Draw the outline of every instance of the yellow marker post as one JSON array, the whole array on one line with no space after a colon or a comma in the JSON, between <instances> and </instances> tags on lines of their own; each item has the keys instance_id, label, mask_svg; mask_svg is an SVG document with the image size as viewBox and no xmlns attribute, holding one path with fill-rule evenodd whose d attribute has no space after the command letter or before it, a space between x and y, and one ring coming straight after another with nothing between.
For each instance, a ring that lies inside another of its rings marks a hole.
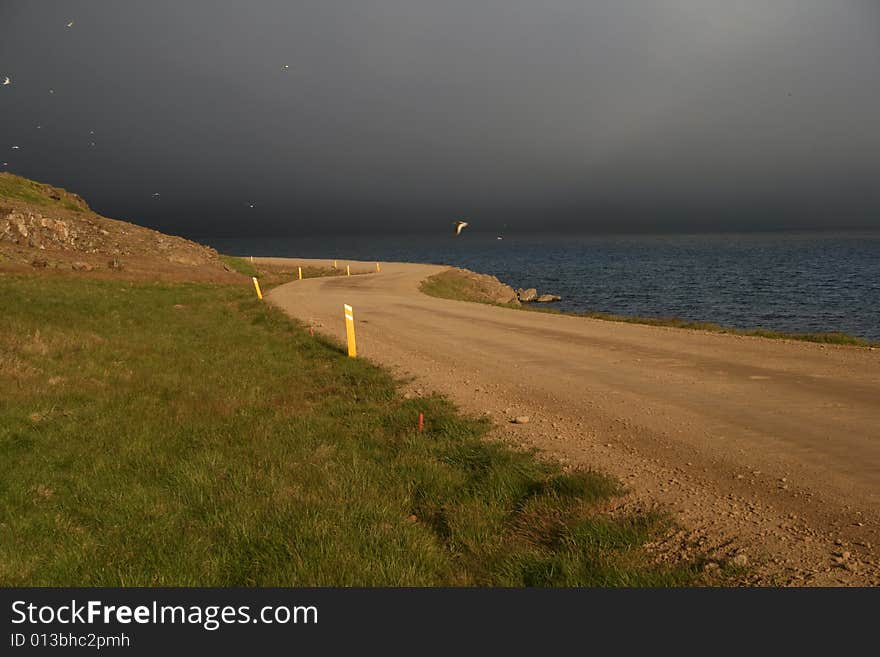
<instances>
[{"instance_id":1,"label":"yellow marker post","mask_svg":"<svg viewBox=\"0 0 880 657\"><path fill-rule=\"evenodd\" d=\"M350 267L348 264L346 267L346 275L349 276L351 275L350 271Z\"/></svg>"},{"instance_id":2,"label":"yellow marker post","mask_svg":"<svg viewBox=\"0 0 880 657\"><path fill-rule=\"evenodd\" d=\"M354 325L353 310L351 306L347 304L344 304L344 310L346 329L348 353L348 356L353 358L357 355L356 350L355 329Z\"/></svg>"},{"instance_id":3,"label":"yellow marker post","mask_svg":"<svg viewBox=\"0 0 880 657\"><path fill-rule=\"evenodd\" d=\"M337 262L335 259L333 262L333 269L337 269Z\"/></svg>"},{"instance_id":4,"label":"yellow marker post","mask_svg":"<svg viewBox=\"0 0 880 657\"><path fill-rule=\"evenodd\" d=\"M380 265L377 261L376 264L376 269L377 273L381 271L380 266Z\"/></svg>"},{"instance_id":5,"label":"yellow marker post","mask_svg":"<svg viewBox=\"0 0 880 657\"><path fill-rule=\"evenodd\" d=\"M303 279L302 270L302 266L298 267L298 279L301 280Z\"/></svg>"},{"instance_id":6,"label":"yellow marker post","mask_svg":"<svg viewBox=\"0 0 880 657\"><path fill-rule=\"evenodd\" d=\"M256 277L252 277L257 296L262 301L263 297L259 284L258 280Z\"/></svg>"}]
</instances>

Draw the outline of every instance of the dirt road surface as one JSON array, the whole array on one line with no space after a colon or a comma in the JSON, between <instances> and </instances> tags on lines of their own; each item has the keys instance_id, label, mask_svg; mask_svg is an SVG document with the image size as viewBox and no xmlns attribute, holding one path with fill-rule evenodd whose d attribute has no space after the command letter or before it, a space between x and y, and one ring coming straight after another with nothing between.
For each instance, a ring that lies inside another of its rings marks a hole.
<instances>
[{"instance_id":1,"label":"dirt road surface","mask_svg":"<svg viewBox=\"0 0 880 657\"><path fill-rule=\"evenodd\" d=\"M697 550L707 551L720 561L735 558L751 567L745 583L788 585L880 585L880 350L748 337L527 312L426 296L417 289L420 281L446 267L385 262L378 274L373 263L339 261L339 267L372 274L296 281L271 290L268 299L316 330L344 341L343 302L354 306L359 355L391 368L399 376L412 377L407 394L444 393L469 412L492 416L498 436L545 451L571 465L600 469L618 477L632 490L619 504L624 508L659 508L671 511L683 528L652 547L658 558L687 558ZM325 261L264 258L263 264L329 264ZM528 424L511 424L515 416L529 416Z\"/></svg>"}]
</instances>

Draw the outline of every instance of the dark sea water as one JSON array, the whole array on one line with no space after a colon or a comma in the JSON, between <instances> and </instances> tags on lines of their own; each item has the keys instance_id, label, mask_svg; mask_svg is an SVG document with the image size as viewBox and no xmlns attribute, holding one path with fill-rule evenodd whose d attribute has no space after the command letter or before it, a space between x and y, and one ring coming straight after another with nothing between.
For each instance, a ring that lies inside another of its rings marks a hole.
<instances>
[{"instance_id":1,"label":"dark sea water","mask_svg":"<svg viewBox=\"0 0 880 657\"><path fill-rule=\"evenodd\" d=\"M618 314L703 320L740 328L764 328L790 332L839 331L880 341L880 232L824 233L788 233L634 236L564 236L506 235L503 239L466 231L462 236L354 237L291 239L200 239L223 252L238 255L277 256L444 263L495 275L515 287L531 287L561 295L564 301L552 305L566 311L600 311Z\"/></svg>"}]
</instances>

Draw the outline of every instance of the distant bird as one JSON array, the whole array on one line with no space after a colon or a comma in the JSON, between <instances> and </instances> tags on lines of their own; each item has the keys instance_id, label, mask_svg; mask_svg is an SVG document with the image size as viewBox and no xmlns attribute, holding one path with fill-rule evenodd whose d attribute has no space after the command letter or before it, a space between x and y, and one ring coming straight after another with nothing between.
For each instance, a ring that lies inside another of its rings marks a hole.
<instances>
[{"instance_id":1,"label":"distant bird","mask_svg":"<svg viewBox=\"0 0 880 657\"><path fill-rule=\"evenodd\" d=\"M10 77L6 76L5 75L2 85L5 86L9 85L11 84L11 80Z\"/></svg>"},{"instance_id":2,"label":"distant bird","mask_svg":"<svg viewBox=\"0 0 880 657\"><path fill-rule=\"evenodd\" d=\"M19 146L15 145L10 148L13 150L19 150L20 148Z\"/></svg>"},{"instance_id":3,"label":"distant bird","mask_svg":"<svg viewBox=\"0 0 880 657\"><path fill-rule=\"evenodd\" d=\"M153 198L158 198L160 197L160 193L158 192L154 193L152 195Z\"/></svg>"},{"instance_id":4,"label":"distant bird","mask_svg":"<svg viewBox=\"0 0 880 657\"><path fill-rule=\"evenodd\" d=\"M289 65L286 64L282 66L283 71L284 70L288 70L289 69Z\"/></svg>"},{"instance_id":5,"label":"distant bird","mask_svg":"<svg viewBox=\"0 0 880 657\"><path fill-rule=\"evenodd\" d=\"M496 239L499 240L503 240L503 237L501 236L497 236Z\"/></svg>"},{"instance_id":6,"label":"distant bird","mask_svg":"<svg viewBox=\"0 0 880 657\"><path fill-rule=\"evenodd\" d=\"M74 24L74 21L71 21L66 24L67 29L68 28L72 28Z\"/></svg>"},{"instance_id":7,"label":"distant bird","mask_svg":"<svg viewBox=\"0 0 880 657\"><path fill-rule=\"evenodd\" d=\"M249 208L253 208L255 207L255 203L249 203Z\"/></svg>"},{"instance_id":8,"label":"distant bird","mask_svg":"<svg viewBox=\"0 0 880 657\"><path fill-rule=\"evenodd\" d=\"M49 94L55 94L54 89L50 89L48 90Z\"/></svg>"},{"instance_id":9,"label":"distant bird","mask_svg":"<svg viewBox=\"0 0 880 657\"><path fill-rule=\"evenodd\" d=\"M460 220L455 222L455 232L456 236L460 235L463 229L470 225L466 222Z\"/></svg>"},{"instance_id":10,"label":"distant bird","mask_svg":"<svg viewBox=\"0 0 880 657\"><path fill-rule=\"evenodd\" d=\"M41 129L41 125L37 125L36 128L37 129Z\"/></svg>"}]
</instances>

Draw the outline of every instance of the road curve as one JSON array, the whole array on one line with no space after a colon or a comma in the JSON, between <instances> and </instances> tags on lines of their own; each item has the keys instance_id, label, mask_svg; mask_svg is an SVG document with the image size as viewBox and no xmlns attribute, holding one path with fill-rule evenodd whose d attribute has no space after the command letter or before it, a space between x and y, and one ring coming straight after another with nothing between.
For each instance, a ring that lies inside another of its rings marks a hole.
<instances>
[{"instance_id":1,"label":"road curve","mask_svg":"<svg viewBox=\"0 0 880 657\"><path fill-rule=\"evenodd\" d=\"M415 379L410 388L445 393L466 410L494 417L499 434L546 451L568 463L605 470L621 478L633 491L620 504L642 508L658 505L674 512L688 531L672 536L658 549L686 557L695 542L721 559L743 551L755 566L754 583L805 584L880 584L877 549L880 529L880 350L774 340L526 312L426 296L418 291L419 282L445 266L382 262L380 274L373 263L338 261L368 275L309 279L278 286L266 298L293 316L327 334L344 339L342 303L354 306L359 354ZM256 258L258 264L328 264L315 260ZM510 417L528 414L529 424L511 425Z\"/></svg>"}]
</instances>

